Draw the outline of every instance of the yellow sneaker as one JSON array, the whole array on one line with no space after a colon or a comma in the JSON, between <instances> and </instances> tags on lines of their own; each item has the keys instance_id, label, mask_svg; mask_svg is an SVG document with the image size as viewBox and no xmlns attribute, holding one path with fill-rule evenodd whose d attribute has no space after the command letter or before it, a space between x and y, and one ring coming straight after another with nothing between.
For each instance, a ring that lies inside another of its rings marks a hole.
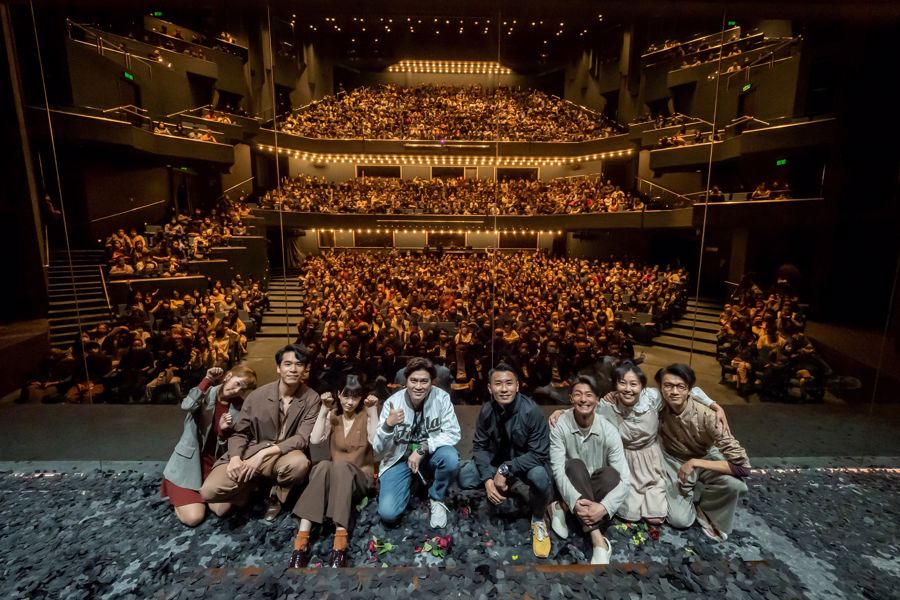
<instances>
[{"instance_id":1,"label":"yellow sneaker","mask_svg":"<svg viewBox=\"0 0 900 600\"><path fill-rule=\"evenodd\" d=\"M546 522L542 520L538 522L532 521L531 525L532 531L532 546L535 557L540 558L548 558L551 548L551 541L547 529Z\"/></svg>"}]
</instances>

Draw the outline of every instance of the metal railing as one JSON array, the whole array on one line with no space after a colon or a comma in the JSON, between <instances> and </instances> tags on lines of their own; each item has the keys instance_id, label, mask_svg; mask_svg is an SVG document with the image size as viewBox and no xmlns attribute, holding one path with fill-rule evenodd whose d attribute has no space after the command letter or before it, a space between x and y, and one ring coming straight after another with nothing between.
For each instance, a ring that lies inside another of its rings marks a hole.
<instances>
[{"instance_id":1,"label":"metal railing","mask_svg":"<svg viewBox=\"0 0 900 600\"><path fill-rule=\"evenodd\" d=\"M161 200L144 205L116 213L115 213L94 219L91 220L91 223L96 223L108 219L124 215L133 212L145 209L154 206L167 203L167 200Z\"/></svg>"},{"instance_id":2,"label":"metal railing","mask_svg":"<svg viewBox=\"0 0 900 600\"><path fill-rule=\"evenodd\" d=\"M681 206L689 206L694 204L695 200L684 194L682 194L639 177L637 181L636 189L641 193L645 194L652 200L657 197L663 200L671 200L676 207ZM658 190L663 193L654 196L654 190Z\"/></svg>"},{"instance_id":3,"label":"metal railing","mask_svg":"<svg viewBox=\"0 0 900 600\"><path fill-rule=\"evenodd\" d=\"M135 59L148 68L149 75L152 79L152 65L158 63L150 60L138 55L131 53L124 44L120 44L105 38L99 33L90 28L77 23L70 19L66 19L67 32L69 39L77 42L86 43L93 41L99 54L103 56L107 52L119 53L123 55L125 67L128 69L132 69L132 59ZM82 40L78 39L73 33L75 31L79 32L88 39Z\"/></svg>"},{"instance_id":4,"label":"metal railing","mask_svg":"<svg viewBox=\"0 0 900 600\"><path fill-rule=\"evenodd\" d=\"M100 274L104 295L109 313L112 315L112 309L107 287L104 269L103 265L97 265Z\"/></svg>"}]
</instances>

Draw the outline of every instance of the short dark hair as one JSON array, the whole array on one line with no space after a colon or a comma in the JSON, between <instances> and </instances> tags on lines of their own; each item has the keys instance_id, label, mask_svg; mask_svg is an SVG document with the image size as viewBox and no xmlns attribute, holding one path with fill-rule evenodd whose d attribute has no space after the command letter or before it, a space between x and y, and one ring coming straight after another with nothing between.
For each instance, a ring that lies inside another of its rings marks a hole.
<instances>
[{"instance_id":1,"label":"short dark hair","mask_svg":"<svg viewBox=\"0 0 900 600\"><path fill-rule=\"evenodd\" d=\"M365 395L366 391L365 387L356 374L347 374L341 378L341 381L338 387L338 396L342 393L347 396L360 399L354 412L354 414L361 412L364 407L363 399ZM335 413L339 415L343 414L343 408L338 397L335 406Z\"/></svg>"},{"instance_id":2,"label":"short dark hair","mask_svg":"<svg viewBox=\"0 0 900 600\"><path fill-rule=\"evenodd\" d=\"M630 372L635 374L639 380L642 387L646 387L647 383L647 380L646 376L640 368L630 361L624 361L614 369L613 374L615 382L622 380L626 374Z\"/></svg>"},{"instance_id":3,"label":"short dark hair","mask_svg":"<svg viewBox=\"0 0 900 600\"><path fill-rule=\"evenodd\" d=\"M687 383L689 388L693 388L696 381L696 376L694 370L688 365L681 363L674 363L658 370L655 376L655 381L660 385L664 375L668 374L678 377Z\"/></svg>"},{"instance_id":4,"label":"short dark hair","mask_svg":"<svg viewBox=\"0 0 900 600\"><path fill-rule=\"evenodd\" d=\"M575 385L580 384L584 384L588 386L594 394L600 397L601 395L596 379L592 376L584 374L578 374L574 379L571 386L570 391L574 390Z\"/></svg>"},{"instance_id":5,"label":"short dark hair","mask_svg":"<svg viewBox=\"0 0 900 600\"><path fill-rule=\"evenodd\" d=\"M500 362L488 371L488 381L490 382L491 378L494 373L507 372L512 373L518 382L519 377L517 371L509 364L504 362Z\"/></svg>"},{"instance_id":6,"label":"short dark hair","mask_svg":"<svg viewBox=\"0 0 900 600\"><path fill-rule=\"evenodd\" d=\"M404 370L404 377L407 378L416 371L421 370L426 370L429 374L432 380L436 379L437 375L437 371L433 363L429 359L422 357L413 357L408 362Z\"/></svg>"},{"instance_id":7,"label":"short dark hair","mask_svg":"<svg viewBox=\"0 0 900 600\"><path fill-rule=\"evenodd\" d=\"M276 365L280 366L284 354L290 352L294 353L296 360L302 365L306 365L308 360L308 352L305 346L293 343L285 346L277 351L275 355Z\"/></svg>"}]
</instances>

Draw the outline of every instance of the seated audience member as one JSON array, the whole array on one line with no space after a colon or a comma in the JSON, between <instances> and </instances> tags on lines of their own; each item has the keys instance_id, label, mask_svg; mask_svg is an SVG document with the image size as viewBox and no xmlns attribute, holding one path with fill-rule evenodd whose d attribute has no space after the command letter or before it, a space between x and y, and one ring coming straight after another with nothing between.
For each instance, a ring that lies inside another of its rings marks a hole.
<instances>
[{"instance_id":1,"label":"seated audience member","mask_svg":"<svg viewBox=\"0 0 900 600\"><path fill-rule=\"evenodd\" d=\"M240 505L247 501L247 495L263 480L275 482L267 499L266 521L274 521L292 488L306 478L310 463L307 455L311 431L315 423L320 404L318 393L307 386L308 367L306 350L300 346L289 344L277 352L275 357L279 379L256 389L245 399L240 416L228 441L228 451L219 459L200 490L202 496L206 502Z\"/></svg>"},{"instance_id":2,"label":"seated audience member","mask_svg":"<svg viewBox=\"0 0 900 600\"><path fill-rule=\"evenodd\" d=\"M134 274L134 268L130 265L126 263L126 257L122 255L119 255L116 260L115 264L110 269L109 274L114 277L120 277Z\"/></svg>"},{"instance_id":3,"label":"seated audience member","mask_svg":"<svg viewBox=\"0 0 900 600\"><path fill-rule=\"evenodd\" d=\"M761 182L754 190L751 195L751 200L757 200L768 199L771 197L771 193L768 189L765 182Z\"/></svg>"},{"instance_id":4,"label":"seated audience member","mask_svg":"<svg viewBox=\"0 0 900 600\"><path fill-rule=\"evenodd\" d=\"M717 425L716 412L692 400L690 391L695 382L695 374L688 365L673 364L657 371L656 378L666 405L660 414L660 439L663 447L668 485L668 521L672 526L681 528L690 527L696 519L708 537L723 542L732 531L734 515L740 495L748 490L743 479L750 474L750 464L746 452L734 437ZM702 483L702 492L695 498L695 485Z\"/></svg>"},{"instance_id":5,"label":"seated audience member","mask_svg":"<svg viewBox=\"0 0 900 600\"><path fill-rule=\"evenodd\" d=\"M233 431L233 424L239 417L244 397L256 387L256 376L253 370L243 366L237 366L223 376L223 369L211 368L197 387L192 388L181 404L181 408L186 412L182 435L163 471L162 492L163 497L168 497L177 517L182 523L191 527L199 525L206 517L206 505L199 492L203 481L208 475L217 459L225 451L227 438ZM226 503L210 503L209 509L219 515L224 515L231 507Z\"/></svg>"},{"instance_id":6,"label":"seated audience member","mask_svg":"<svg viewBox=\"0 0 900 600\"><path fill-rule=\"evenodd\" d=\"M590 564L608 564L612 552L611 542L603 536L601 529L607 525L627 496L630 483L629 470L619 433L611 423L594 413L600 400L596 381L588 375L578 375L574 380L570 395L573 408L566 410L550 433L550 461L555 482L564 505L552 505L552 525L555 532L563 538L569 537L565 512L570 511L577 517L584 532L590 535L593 551Z\"/></svg>"},{"instance_id":7,"label":"seated audience member","mask_svg":"<svg viewBox=\"0 0 900 600\"><path fill-rule=\"evenodd\" d=\"M446 527L449 510L443 502L450 484L457 475L459 456L455 446L459 442L461 435L458 421L448 393L432 384L438 373L430 360L418 357L410 360L405 369L406 387L390 396L384 403L373 445L375 456L380 460L378 512L383 521L389 524L396 523L408 506L414 476L425 482L425 474L434 479L428 490L431 514L430 525L434 528Z\"/></svg>"},{"instance_id":8,"label":"seated audience member","mask_svg":"<svg viewBox=\"0 0 900 600\"><path fill-rule=\"evenodd\" d=\"M74 372L71 380L72 384L64 395L64 402L71 404L90 404L102 402L107 390L104 382L112 369L112 359L104 353L98 343L87 339L83 339L73 346Z\"/></svg>"},{"instance_id":9,"label":"seated audience member","mask_svg":"<svg viewBox=\"0 0 900 600\"><path fill-rule=\"evenodd\" d=\"M331 520L336 528L332 552L327 564L332 567L345 567L348 538L353 508L374 489L374 457L372 444L378 424L377 397L366 393L357 375L351 374L345 377L337 392L337 403L331 392L324 392L321 396L322 405L310 438L311 444L319 444L330 440L330 459L319 462L312 469L307 486L293 510L293 514L300 520L290 564L290 568L305 568L309 562L309 537L313 523L321 524L327 519Z\"/></svg>"},{"instance_id":10,"label":"seated audience member","mask_svg":"<svg viewBox=\"0 0 900 600\"><path fill-rule=\"evenodd\" d=\"M551 547L545 516L554 493L552 478L549 468L549 430L543 413L533 400L519 392L518 376L511 366L500 362L488 374L488 387L493 399L483 405L476 423L472 449L473 460L463 463L459 475L460 487L464 489L485 489L488 501L504 514L515 515L520 501L528 507L531 515L532 547L536 558L548 558Z\"/></svg>"}]
</instances>

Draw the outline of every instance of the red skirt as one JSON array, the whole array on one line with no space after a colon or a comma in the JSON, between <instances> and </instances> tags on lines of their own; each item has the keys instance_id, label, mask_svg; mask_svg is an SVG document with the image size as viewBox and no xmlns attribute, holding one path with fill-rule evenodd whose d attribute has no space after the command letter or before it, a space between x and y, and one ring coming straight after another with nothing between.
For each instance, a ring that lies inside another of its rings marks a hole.
<instances>
[{"instance_id":1,"label":"red skirt","mask_svg":"<svg viewBox=\"0 0 900 600\"><path fill-rule=\"evenodd\" d=\"M201 464L202 480L206 479L212 469L216 459L216 442L219 432L219 419L228 409L228 405L216 401L212 422L212 426L201 454ZM192 490L178 486L164 477L161 483L161 497L168 497L174 508L190 504L201 504L205 502L197 490Z\"/></svg>"},{"instance_id":2,"label":"red skirt","mask_svg":"<svg viewBox=\"0 0 900 600\"><path fill-rule=\"evenodd\" d=\"M175 484L163 477L161 484L161 497L168 497L170 502L174 507L178 507L190 504L202 504L206 503L198 491L184 488ZM202 462L202 477L204 481L211 470L216 459L214 455L207 454L203 454L201 458Z\"/></svg>"}]
</instances>

